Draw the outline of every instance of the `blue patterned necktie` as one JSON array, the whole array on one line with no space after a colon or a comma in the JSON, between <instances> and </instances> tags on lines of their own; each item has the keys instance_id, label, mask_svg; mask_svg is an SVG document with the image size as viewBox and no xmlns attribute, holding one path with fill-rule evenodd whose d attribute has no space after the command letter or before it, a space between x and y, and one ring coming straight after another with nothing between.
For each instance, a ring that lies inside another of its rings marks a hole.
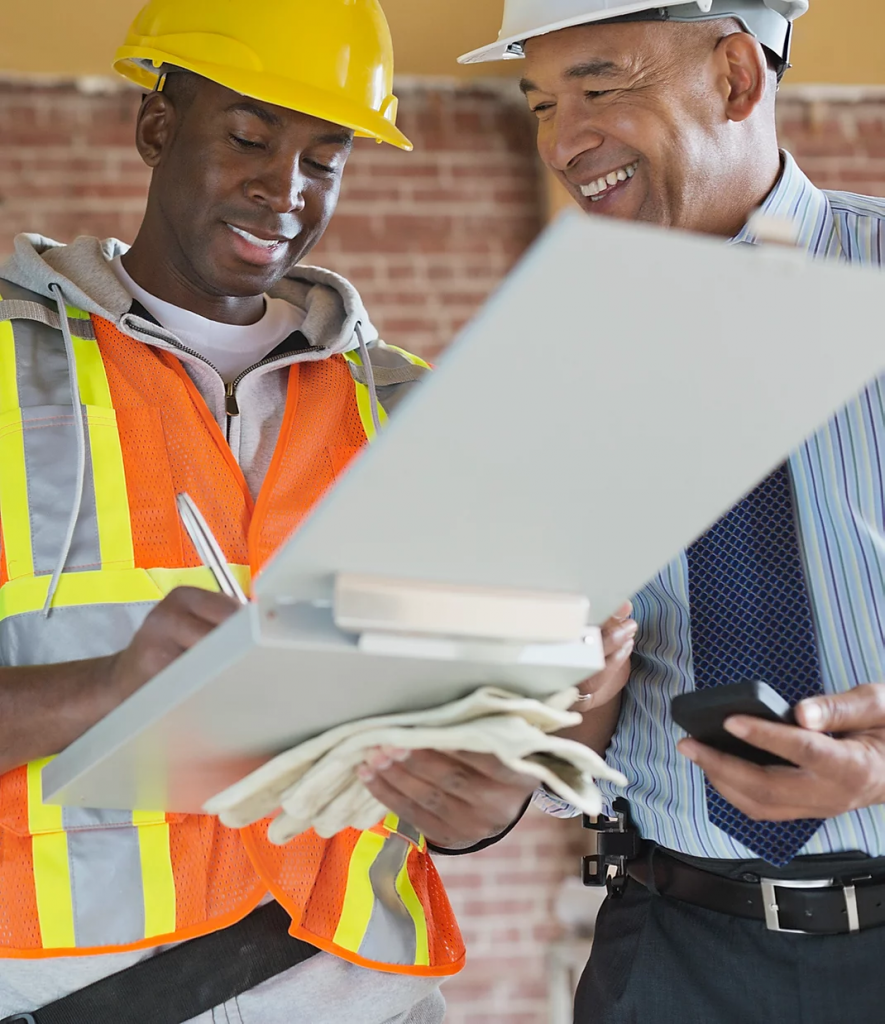
<instances>
[{"instance_id":1,"label":"blue patterned necktie","mask_svg":"<svg viewBox=\"0 0 885 1024\"><path fill-rule=\"evenodd\" d=\"M688 550L691 637L696 689L763 679L792 705L823 692L812 612L799 548L789 467L784 463ZM818 830L822 821L756 822L741 813L706 783L708 814L711 822L768 862L778 866L787 865Z\"/></svg>"}]
</instances>

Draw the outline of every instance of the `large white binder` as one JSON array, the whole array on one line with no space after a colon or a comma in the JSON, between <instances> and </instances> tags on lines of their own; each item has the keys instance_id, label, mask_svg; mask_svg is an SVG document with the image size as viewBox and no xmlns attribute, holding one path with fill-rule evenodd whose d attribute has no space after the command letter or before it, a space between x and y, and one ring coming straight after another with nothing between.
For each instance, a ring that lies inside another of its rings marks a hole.
<instances>
[{"instance_id":1,"label":"large white binder","mask_svg":"<svg viewBox=\"0 0 885 1024\"><path fill-rule=\"evenodd\" d=\"M550 228L392 420L383 437L364 454L257 581L254 602L73 744L44 770L44 795L54 802L84 806L198 811L204 800L280 750L337 723L371 714L435 705L490 681L539 696L580 680L600 664L597 632L590 630L582 644L574 598L589 598L592 623L599 623L883 369L883 277L876 271L817 262L784 247L725 246L721 241L576 215ZM509 638L482 622L515 622L547 595L558 608L539 637L520 625ZM399 615L419 606L455 616L443 633ZM358 621L335 626L335 582L340 602L368 611L362 638ZM458 590L475 602L477 629L458 628ZM431 585L410 595L401 581ZM468 589L495 588L496 597Z\"/></svg>"}]
</instances>

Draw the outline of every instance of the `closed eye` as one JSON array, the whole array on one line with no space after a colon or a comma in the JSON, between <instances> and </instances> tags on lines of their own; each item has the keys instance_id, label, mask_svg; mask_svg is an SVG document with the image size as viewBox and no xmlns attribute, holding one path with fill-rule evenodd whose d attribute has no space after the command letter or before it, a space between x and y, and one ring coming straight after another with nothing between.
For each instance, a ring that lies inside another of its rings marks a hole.
<instances>
[{"instance_id":1,"label":"closed eye","mask_svg":"<svg viewBox=\"0 0 885 1024\"><path fill-rule=\"evenodd\" d=\"M263 143L250 140L241 137L231 133L230 139L240 147L244 149L254 149L263 147Z\"/></svg>"}]
</instances>

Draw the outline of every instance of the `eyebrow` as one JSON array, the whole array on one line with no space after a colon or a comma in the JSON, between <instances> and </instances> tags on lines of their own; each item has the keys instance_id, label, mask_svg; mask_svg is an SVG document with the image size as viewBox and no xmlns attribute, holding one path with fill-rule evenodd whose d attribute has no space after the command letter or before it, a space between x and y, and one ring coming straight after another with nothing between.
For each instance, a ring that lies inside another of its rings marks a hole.
<instances>
[{"instance_id":1,"label":"eyebrow","mask_svg":"<svg viewBox=\"0 0 885 1024\"><path fill-rule=\"evenodd\" d=\"M326 133L316 137L314 141L321 145L338 145L348 147L352 147L354 140L353 136L350 132L346 131Z\"/></svg>"},{"instance_id":2,"label":"eyebrow","mask_svg":"<svg viewBox=\"0 0 885 1024\"><path fill-rule=\"evenodd\" d=\"M623 73L623 68L614 62L600 59L592 59L572 66L565 71L562 77L568 80L581 79L591 77L612 78ZM523 94L542 91L535 83L523 77L520 82L520 89Z\"/></svg>"},{"instance_id":3,"label":"eyebrow","mask_svg":"<svg viewBox=\"0 0 885 1024\"><path fill-rule=\"evenodd\" d=\"M282 127L283 123L279 117L269 110L259 105L245 101L241 101L231 105L227 109L228 112L241 112L250 114L260 119L270 126L275 127Z\"/></svg>"},{"instance_id":4,"label":"eyebrow","mask_svg":"<svg viewBox=\"0 0 885 1024\"><path fill-rule=\"evenodd\" d=\"M257 104L246 101L238 101L227 108L227 112L241 112L253 115L272 127L283 128L284 121L271 111ZM325 145L336 145L352 147L353 143L353 136L347 129L325 133L318 136L313 140L316 144Z\"/></svg>"}]
</instances>

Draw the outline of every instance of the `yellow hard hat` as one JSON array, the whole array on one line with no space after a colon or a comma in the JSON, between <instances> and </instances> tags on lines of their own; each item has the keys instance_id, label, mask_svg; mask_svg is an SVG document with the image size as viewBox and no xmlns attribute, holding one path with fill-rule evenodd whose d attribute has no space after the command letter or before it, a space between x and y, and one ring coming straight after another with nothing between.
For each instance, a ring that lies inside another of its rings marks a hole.
<instances>
[{"instance_id":1,"label":"yellow hard hat","mask_svg":"<svg viewBox=\"0 0 885 1024\"><path fill-rule=\"evenodd\" d=\"M186 69L243 95L308 114L353 129L355 133L411 151L413 145L396 127L397 100L393 93L393 48L387 21L377 0L151 0L137 16L114 60L114 70L142 87L153 88L170 66Z\"/></svg>"}]
</instances>

